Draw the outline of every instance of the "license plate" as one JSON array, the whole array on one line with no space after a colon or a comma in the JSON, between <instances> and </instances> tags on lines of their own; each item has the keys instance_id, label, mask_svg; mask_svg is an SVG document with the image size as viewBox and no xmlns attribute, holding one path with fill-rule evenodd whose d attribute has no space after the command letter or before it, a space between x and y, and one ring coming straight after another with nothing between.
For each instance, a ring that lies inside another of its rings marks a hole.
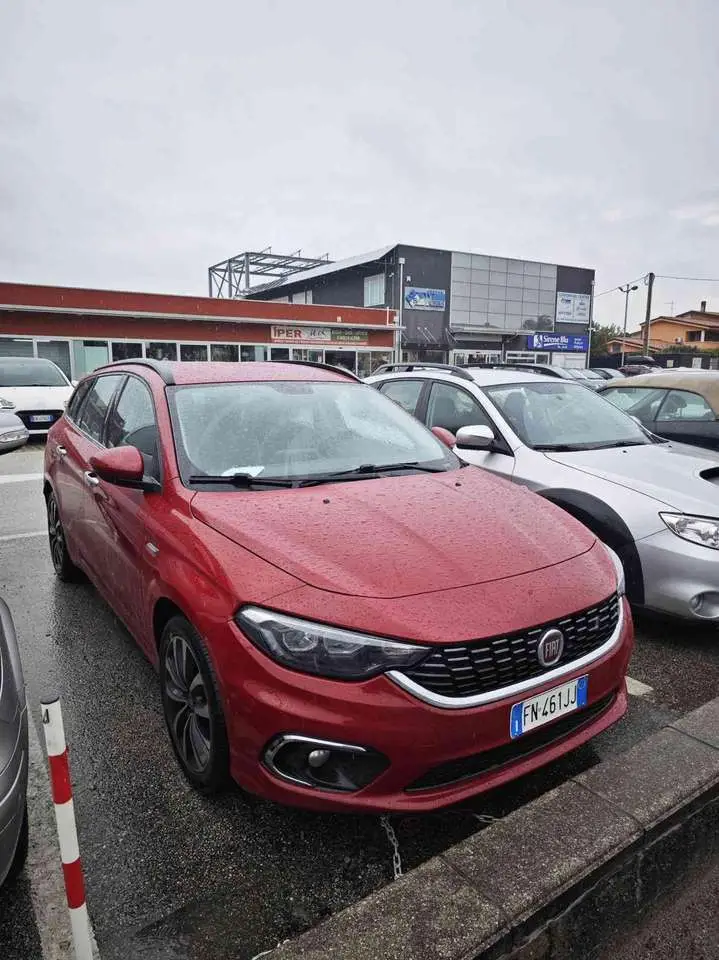
<instances>
[{"instance_id":1,"label":"license plate","mask_svg":"<svg viewBox=\"0 0 719 960\"><path fill-rule=\"evenodd\" d=\"M559 717L586 706L588 698L588 676L583 676L530 699L514 704L510 713L510 737L516 738Z\"/></svg>"},{"instance_id":2,"label":"license plate","mask_svg":"<svg viewBox=\"0 0 719 960\"><path fill-rule=\"evenodd\" d=\"M54 419L53 415L48 414L44 415L34 415L29 418L31 423L45 423L52 422Z\"/></svg>"}]
</instances>

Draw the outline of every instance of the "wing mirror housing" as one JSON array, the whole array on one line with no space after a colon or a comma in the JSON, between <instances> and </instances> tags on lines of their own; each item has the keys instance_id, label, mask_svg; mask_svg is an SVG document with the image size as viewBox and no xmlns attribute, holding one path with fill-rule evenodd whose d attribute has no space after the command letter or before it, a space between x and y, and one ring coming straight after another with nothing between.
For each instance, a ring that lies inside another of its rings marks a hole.
<instances>
[{"instance_id":1,"label":"wing mirror housing","mask_svg":"<svg viewBox=\"0 0 719 960\"><path fill-rule=\"evenodd\" d=\"M439 426L435 426L431 428L431 432L445 445L451 449L453 449L457 442L454 434L447 429Z\"/></svg>"},{"instance_id":2,"label":"wing mirror housing","mask_svg":"<svg viewBox=\"0 0 719 960\"><path fill-rule=\"evenodd\" d=\"M460 428L457 433L456 438L456 448L461 449L486 450L491 449L495 441L494 433L489 427L482 425L469 425Z\"/></svg>"},{"instance_id":3,"label":"wing mirror housing","mask_svg":"<svg viewBox=\"0 0 719 960\"><path fill-rule=\"evenodd\" d=\"M132 446L122 446L107 449L89 458L89 463L92 469L100 479L117 486L142 490L147 492L159 490L160 485L156 479L145 476L143 457L139 450Z\"/></svg>"}]
</instances>

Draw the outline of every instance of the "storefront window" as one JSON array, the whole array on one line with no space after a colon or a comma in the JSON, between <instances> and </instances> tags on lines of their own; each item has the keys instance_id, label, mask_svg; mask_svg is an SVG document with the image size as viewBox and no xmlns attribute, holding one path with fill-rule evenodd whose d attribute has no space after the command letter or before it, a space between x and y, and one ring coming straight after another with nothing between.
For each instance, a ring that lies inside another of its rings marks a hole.
<instances>
[{"instance_id":1,"label":"storefront window","mask_svg":"<svg viewBox=\"0 0 719 960\"><path fill-rule=\"evenodd\" d=\"M29 357L33 357L33 344L32 340L28 339L4 337L0 337L0 356Z\"/></svg>"},{"instance_id":2,"label":"storefront window","mask_svg":"<svg viewBox=\"0 0 719 960\"><path fill-rule=\"evenodd\" d=\"M271 361L285 361L290 359L290 353L289 348L279 347L272 347L271 350Z\"/></svg>"},{"instance_id":3,"label":"storefront window","mask_svg":"<svg viewBox=\"0 0 719 960\"><path fill-rule=\"evenodd\" d=\"M357 355L355 351L341 351L325 350L325 362L329 364L347 369L354 373L356 369Z\"/></svg>"},{"instance_id":4,"label":"storefront window","mask_svg":"<svg viewBox=\"0 0 719 960\"><path fill-rule=\"evenodd\" d=\"M37 353L38 357L51 360L61 369L69 379L72 377L70 354L70 345L69 341L61 340L39 340L37 343Z\"/></svg>"},{"instance_id":5,"label":"storefront window","mask_svg":"<svg viewBox=\"0 0 719 960\"><path fill-rule=\"evenodd\" d=\"M192 362L207 361L208 357L208 350L206 344L180 344L180 360Z\"/></svg>"},{"instance_id":6,"label":"storefront window","mask_svg":"<svg viewBox=\"0 0 719 960\"><path fill-rule=\"evenodd\" d=\"M169 342L149 342L145 344L146 357L151 359L158 360L177 361L177 344Z\"/></svg>"},{"instance_id":7,"label":"storefront window","mask_svg":"<svg viewBox=\"0 0 719 960\"><path fill-rule=\"evenodd\" d=\"M360 351L357 355L357 374L361 379L369 376L372 370L372 354L369 352L364 352Z\"/></svg>"},{"instance_id":8,"label":"storefront window","mask_svg":"<svg viewBox=\"0 0 719 960\"><path fill-rule=\"evenodd\" d=\"M81 341L73 341L74 373L76 380L108 362L109 356L108 343L104 341L85 340Z\"/></svg>"},{"instance_id":9,"label":"storefront window","mask_svg":"<svg viewBox=\"0 0 719 960\"><path fill-rule=\"evenodd\" d=\"M371 366L371 373L375 371L380 366L392 362L393 356L391 351L374 351L369 354Z\"/></svg>"},{"instance_id":10,"label":"storefront window","mask_svg":"<svg viewBox=\"0 0 719 960\"><path fill-rule=\"evenodd\" d=\"M221 362L237 362L239 357L239 352L237 344L210 344L210 357L212 361Z\"/></svg>"},{"instance_id":11,"label":"storefront window","mask_svg":"<svg viewBox=\"0 0 719 960\"><path fill-rule=\"evenodd\" d=\"M117 342L113 342L111 346L112 350L112 358L114 361L142 358L142 343Z\"/></svg>"},{"instance_id":12,"label":"storefront window","mask_svg":"<svg viewBox=\"0 0 719 960\"><path fill-rule=\"evenodd\" d=\"M322 350L315 349L293 348L293 359L309 362L322 363L324 358L324 351Z\"/></svg>"},{"instance_id":13,"label":"storefront window","mask_svg":"<svg viewBox=\"0 0 719 960\"><path fill-rule=\"evenodd\" d=\"M263 346L241 345L240 349L241 355L241 361L264 361L269 359L269 348Z\"/></svg>"}]
</instances>

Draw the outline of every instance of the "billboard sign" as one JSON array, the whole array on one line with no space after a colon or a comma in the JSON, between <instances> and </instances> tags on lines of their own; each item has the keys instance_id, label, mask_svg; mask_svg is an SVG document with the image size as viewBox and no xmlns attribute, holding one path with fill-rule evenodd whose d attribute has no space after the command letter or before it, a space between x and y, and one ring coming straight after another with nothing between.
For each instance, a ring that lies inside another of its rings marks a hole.
<instances>
[{"instance_id":1,"label":"billboard sign","mask_svg":"<svg viewBox=\"0 0 719 960\"><path fill-rule=\"evenodd\" d=\"M585 335L580 335L549 333L537 333L527 337L529 349L554 352L587 352L589 347L589 337Z\"/></svg>"},{"instance_id":2,"label":"billboard sign","mask_svg":"<svg viewBox=\"0 0 719 960\"><path fill-rule=\"evenodd\" d=\"M556 322L560 323L565 322L589 324L590 306L591 298L589 294L585 294L557 292L556 317Z\"/></svg>"},{"instance_id":3,"label":"billboard sign","mask_svg":"<svg viewBox=\"0 0 719 960\"><path fill-rule=\"evenodd\" d=\"M404 294L404 309L421 310L444 311L446 306L446 291L443 289L410 287L406 287Z\"/></svg>"},{"instance_id":4,"label":"billboard sign","mask_svg":"<svg viewBox=\"0 0 719 960\"><path fill-rule=\"evenodd\" d=\"M335 343L368 344L368 331L353 329L340 329L328 327L302 327L287 325L272 325L270 333L272 343L293 343L298 345L309 344L331 344Z\"/></svg>"}]
</instances>

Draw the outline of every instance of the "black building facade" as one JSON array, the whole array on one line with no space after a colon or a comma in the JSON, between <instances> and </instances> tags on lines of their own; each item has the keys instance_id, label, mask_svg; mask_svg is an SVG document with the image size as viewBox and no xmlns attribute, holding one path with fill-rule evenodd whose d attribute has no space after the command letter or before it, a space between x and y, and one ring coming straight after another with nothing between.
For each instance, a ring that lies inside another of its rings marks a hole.
<instances>
[{"instance_id":1,"label":"black building facade","mask_svg":"<svg viewBox=\"0 0 719 960\"><path fill-rule=\"evenodd\" d=\"M281 282L246 294L253 299L339 305L385 307L398 313L402 327L401 348L403 359L461 362L506 359L524 359L570 366L585 366L587 358L594 274L592 269L398 244L294 274Z\"/></svg>"}]
</instances>

